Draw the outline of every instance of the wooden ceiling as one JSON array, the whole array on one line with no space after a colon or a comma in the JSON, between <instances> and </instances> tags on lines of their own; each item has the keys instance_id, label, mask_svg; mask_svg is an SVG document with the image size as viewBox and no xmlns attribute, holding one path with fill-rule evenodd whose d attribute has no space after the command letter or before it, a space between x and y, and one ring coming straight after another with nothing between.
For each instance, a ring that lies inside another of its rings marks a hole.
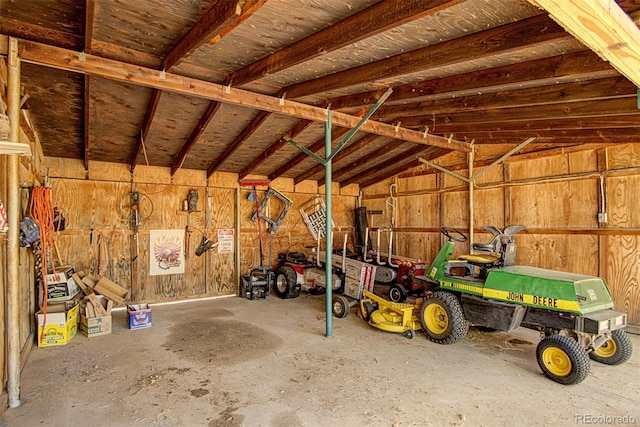
<instances>
[{"instance_id":1,"label":"wooden ceiling","mask_svg":"<svg viewBox=\"0 0 640 427\"><path fill-rule=\"evenodd\" d=\"M336 147L360 119L390 87L394 91L333 160L333 179L341 183L365 186L422 165L417 158L463 163L473 141L478 164L492 162L531 136L537 138L521 151L529 153L563 147L640 142L640 116L636 86L551 19L545 11L524 0L202 0L0 0L0 53L7 55L7 36L17 38L26 102L46 155L77 159L115 162L169 167L174 174L182 168L239 173L241 179L251 174L324 182L324 167L287 141L289 137L323 158L326 109L335 117L331 143ZM633 20L640 12L640 0L617 2Z\"/></svg>"}]
</instances>

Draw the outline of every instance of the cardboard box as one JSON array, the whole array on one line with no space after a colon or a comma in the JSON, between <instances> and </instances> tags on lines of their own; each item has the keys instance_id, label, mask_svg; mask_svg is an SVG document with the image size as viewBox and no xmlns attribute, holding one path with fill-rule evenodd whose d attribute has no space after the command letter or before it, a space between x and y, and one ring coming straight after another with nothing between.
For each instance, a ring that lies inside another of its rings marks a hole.
<instances>
[{"instance_id":1,"label":"cardboard box","mask_svg":"<svg viewBox=\"0 0 640 427\"><path fill-rule=\"evenodd\" d=\"M46 274L47 284L47 301L50 302L66 301L74 298L81 290L72 276L75 274L74 267L62 267L55 273Z\"/></svg>"},{"instance_id":2,"label":"cardboard box","mask_svg":"<svg viewBox=\"0 0 640 427\"><path fill-rule=\"evenodd\" d=\"M45 315L41 310L36 313L36 318L38 326L37 334L38 346L41 347L48 346L65 345L76 335L78 327L78 321L79 305L76 304L72 307L68 307L69 304L63 303L61 304L51 304L47 306L46 319L45 323Z\"/></svg>"},{"instance_id":3,"label":"cardboard box","mask_svg":"<svg viewBox=\"0 0 640 427\"><path fill-rule=\"evenodd\" d=\"M147 328L152 326L152 314L151 309L148 304L141 304L137 305L128 305L127 310L129 321L129 329L136 329Z\"/></svg>"},{"instance_id":4,"label":"cardboard box","mask_svg":"<svg viewBox=\"0 0 640 427\"><path fill-rule=\"evenodd\" d=\"M80 331L87 337L92 337L104 335L111 334L112 330L112 315L89 318L83 315L81 315Z\"/></svg>"},{"instance_id":5,"label":"cardboard box","mask_svg":"<svg viewBox=\"0 0 640 427\"><path fill-rule=\"evenodd\" d=\"M90 337L99 336L109 334L112 332L112 321L111 310L113 305L113 301L107 299L99 296L97 298L98 303L104 310L105 315L97 314L94 306L91 301L83 300L81 304L80 317L80 330L85 336Z\"/></svg>"},{"instance_id":6,"label":"cardboard box","mask_svg":"<svg viewBox=\"0 0 640 427\"><path fill-rule=\"evenodd\" d=\"M77 284L73 277L70 277L66 282L58 283L47 283L47 302L53 302L66 301L72 299L81 292L81 288Z\"/></svg>"},{"instance_id":7,"label":"cardboard box","mask_svg":"<svg viewBox=\"0 0 640 427\"><path fill-rule=\"evenodd\" d=\"M46 279L48 284L52 284L65 283L72 277L75 272L74 267L62 267L55 273L51 273L46 275Z\"/></svg>"}]
</instances>

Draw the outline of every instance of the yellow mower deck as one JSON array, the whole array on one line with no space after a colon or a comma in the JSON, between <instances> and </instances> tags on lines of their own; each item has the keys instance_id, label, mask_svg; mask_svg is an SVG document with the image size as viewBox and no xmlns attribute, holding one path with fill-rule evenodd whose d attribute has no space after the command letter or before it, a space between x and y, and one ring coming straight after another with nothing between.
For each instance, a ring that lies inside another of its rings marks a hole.
<instances>
[{"instance_id":1,"label":"yellow mower deck","mask_svg":"<svg viewBox=\"0 0 640 427\"><path fill-rule=\"evenodd\" d=\"M419 300L415 304L394 302L388 301L368 291L363 291L363 296L360 302L361 312L366 313L365 303L377 302L379 308L371 313L368 322L372 326L388 332L403 333L409 338L413 338L415 332L421 330L421 326L418 317L418 309L420 305Z\"/></svg>"}]
</instances>

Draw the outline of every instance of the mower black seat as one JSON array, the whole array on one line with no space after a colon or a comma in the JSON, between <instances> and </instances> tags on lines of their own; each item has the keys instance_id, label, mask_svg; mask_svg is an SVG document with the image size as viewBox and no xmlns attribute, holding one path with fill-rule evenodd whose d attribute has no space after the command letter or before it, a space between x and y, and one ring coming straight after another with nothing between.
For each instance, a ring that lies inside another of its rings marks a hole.
<instances>
[{"instance_id":1,"label":"mower black seat","mask_svg":"<svg viewBox=\"0 0 640 427\"><path fill-rule=\"evenodd\" d=\"M303 265L308 264L309 260L308 262L306 255L302 252L289 252L291 253L287 253L285 258L287 262L289 262L295 264Z\"/></svg>"},{"instance_id":2,"label":"mower black seat","mask_svg":"<svg viewBox=\"0 0 640 427\"><path fill-rule=\"evenodd\" d=\"M495 242L496 239L494 239L490 242L486 243L472 243L471 247L473 251L482 252L489 252L493 253L498 252Z\"/></svg>"}]
</instances>

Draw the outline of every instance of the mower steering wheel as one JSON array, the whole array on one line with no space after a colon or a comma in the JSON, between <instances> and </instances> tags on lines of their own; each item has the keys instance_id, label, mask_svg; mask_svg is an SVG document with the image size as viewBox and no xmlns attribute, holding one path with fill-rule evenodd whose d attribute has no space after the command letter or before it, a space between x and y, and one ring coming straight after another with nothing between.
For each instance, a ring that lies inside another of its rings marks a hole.
<instances>
[{"instance_id":1,"label":"mower steering wheel","mask_svg":"<svg viewBox=\"0 0 640 427\"><path fill-rule=\"evenodd\" d=\"M463 242L467 241L467 237L461 232L453 228L447 227L443 227L440 232L450 240L458 242Z\"/></svg>"}]
</instances>

